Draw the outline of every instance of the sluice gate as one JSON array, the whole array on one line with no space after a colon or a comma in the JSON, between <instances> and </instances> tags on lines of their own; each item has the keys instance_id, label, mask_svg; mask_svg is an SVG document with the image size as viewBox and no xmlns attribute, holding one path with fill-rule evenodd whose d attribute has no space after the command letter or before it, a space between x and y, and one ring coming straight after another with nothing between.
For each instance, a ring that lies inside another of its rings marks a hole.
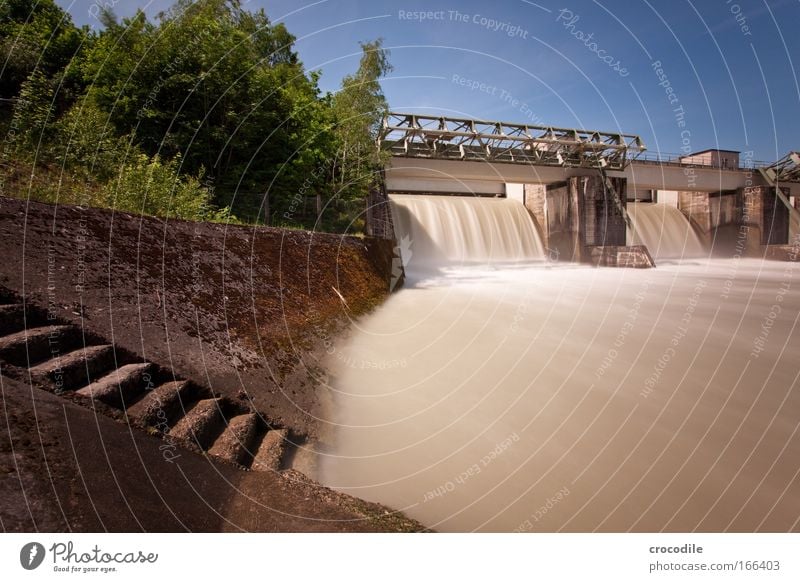
<instances>
[{"instance_id":1,"label":"sluice gate","mask_svg":"<svg viewBox=\"0 0 800 582\"><path fill-rule=\"evenodd\" d=\"M391 154L380 187L371 194L367 213L368 232L375 236L394 238L389 201L390 194L416 194L506 198L518 200L528 209L551 260L588 262L600 265L642 267L653 266L652 254L663 256L665 245L659 244L648 253L647 240L664 241L664 235L653 237L654 219L661 217L660 228L675 227L677 215L661 205L677 208L688 223L679 229L687 242L687 256L696 256L695 235L708 254L791 258L789 244L800 232L797 208L800 197L799 157L795 152L772 165L739 158L738 151L711 150L674 158L648 155L641 139L636 135L390 112L385 118L378 146ZM645 221L650 234L637 233L637 222ZM629 218L627 208L631 203L637 205ZM660 208L648 210L646 204L657 204Z\"/></svg>"}]
</instances>

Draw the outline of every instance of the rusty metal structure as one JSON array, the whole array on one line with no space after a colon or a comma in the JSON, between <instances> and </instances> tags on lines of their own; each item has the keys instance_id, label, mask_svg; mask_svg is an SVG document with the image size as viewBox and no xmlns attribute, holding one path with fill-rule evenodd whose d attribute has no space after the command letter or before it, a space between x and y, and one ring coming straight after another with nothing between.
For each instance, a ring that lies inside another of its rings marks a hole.
<instances>
[{"instance_id":1,"label":"rusty metal structure","mask_svg":"<svg viewBox=\"0 0 800 582\"><path fill-rule=\"evenodd\" d=\"M792 151L772 165L763 168L759 168L759 171L766 181L772 185L788 182L800 182L800 152Z\"/></svg>"},{"instance_id":2,"label":"rusty metal structure","mask_svg":"<svg viewBox=\"0 0 800 582\"><path fill-rule=\"evenodd\" d=\"M394 156L523 164L611 170L623 170L629 162L631 156L647 150L639 136L626 134L535 125L390 112L384 118L378 140L379 146Z\"/></svg>"},{"instance_id":3,"label":"rusty metal structure","mask_svg":"<svg viewBox=\"0 0 800 582\"><path fill-rule=\"evenodd\" d=\"M792 204L790 199L779 185L792 182L800 184L800 152L792 151L785 156L770 166L759 168L759 172L769 186L773 187L775 194L787 209L794 220L800 222L800 212Z\"/></svg>"}]
</instances>

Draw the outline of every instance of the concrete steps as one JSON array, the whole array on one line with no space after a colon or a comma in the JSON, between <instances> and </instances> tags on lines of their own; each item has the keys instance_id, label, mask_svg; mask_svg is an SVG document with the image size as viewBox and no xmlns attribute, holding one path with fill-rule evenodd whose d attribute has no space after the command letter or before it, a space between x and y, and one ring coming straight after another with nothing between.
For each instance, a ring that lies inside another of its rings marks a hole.
<instances>
[{"instance_id":1,"label":"concrete steps","mask_svg":"<svg viewBox=\"0 0 800 582\"><path fill-rule=\"evenodd\" d=\"M264 436L256 452L251 465L252 469L258 471L279 471L289 442L289 437L288 430L284 429L274 429L267 432Z\"/></svg>"},{"instance_id":2,"label":"concrete steps","mask_svg":"<svg viewBox=\"0 0 800 582\"><path fill-rule=\"evenodd\" d=\"M232 417L223 431L208 450L208 454L242 466L249 466L252 456L251 450L257 439L263 432L260 425L262 424L258 414L250 413Z\"/></svg>"},{"instance_id":3,"label":"concrete steps","mask_svg":"<svg viewBox=\"0 0 800 582\"><path fill-rule=\"evenodd\" d=\"M31 379L58 393L68 390L72 391L87 385L95 378L101 377L114 367L114 347L107 344L86 347L53 358L30 368Z\"/></svg>"},{"instance_id":4,"label":"concrete steps","mask_svg":"<svg viewBox=\"0 0 800 582\"><path fill-rule=\"evenodd\" d=\"M165 434L174 423L184 415L188 406L196 401L198 397L203 396L202 391L184 379L165 383L146 393L144 397L134 404L128 407L126 411L128 418L144 426L155 428Z\"/></svg>"},{"instance_id":5,"label":"concrete steps","mask_svg":"<svg viewBox=\"0 0 800 582\"><path fill-rule=\"evenodd\" d=\"M182 441L192 447L197 447L202 450L207 450L225 427L225 419L221 411L222 398L210 398L201 400L184 415L169 432L170 436L177 440Z\"/></svg>"},{"instance_id":6,"label":"concrete steps","mask_svg":"<svg viewBox=\"0 0 800 582\"><path fill-rule=\"evenodd\" d=\"M19 366L26 366L40 362L58 355L72 351L82 345L82 335L79 329L73 326L59 325L54 325L18 331L0 338L0 358L9 363Z\"/></svg>"},{"instance_id":7,"label":"concrete steps","mask_svg":"<svg viewBox=\"0 0 800 582\"><path fill-rule=\"evenodd\" d=\"M48 321L46 312L29 304L25 306L0 287L0 363L4 372L28 379L41 388L97 404L96 410L126 421L133 427L149 431L190 450L254 471L280 471L290 436L286 429L272 428L262 414L237 401L217 395L190 380L176 377L173 371L149 362L137 361L136 357L96 337L85 335L80 327L63 321Z\"/></svg>"},{"instance_id":8,"label":"concrete steps","mask_svg":"<svg viewBox=\"0 0 800 582\"><path fill-rule=\"evenodd\" d=\"M76 393L101 402L115 408L124 409L126 404L135 400L141 396L152 382L153 365L148 363L129 364L116 369L85 387L76 391Z\"/></svg>"}]
</instances>

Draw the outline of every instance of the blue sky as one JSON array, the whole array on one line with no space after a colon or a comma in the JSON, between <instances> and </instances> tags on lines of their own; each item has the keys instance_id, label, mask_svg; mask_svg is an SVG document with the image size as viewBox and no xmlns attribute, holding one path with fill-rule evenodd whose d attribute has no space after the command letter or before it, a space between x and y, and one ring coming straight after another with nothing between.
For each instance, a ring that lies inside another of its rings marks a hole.
<instances>
[{"instance_id":1,"label":"blue sky","mask_svg":"<svg viewBox=\"0 0 800 582\"><path fill-rule=\"evenodd\" d=\"M715 147L752 152L756 160L774 160L800 145L800 86L796 69L800 64L800 37L793 31L800 19L800 0L627 0L559 0L439 1L250 0L245 7L264 8L273 21L282 21L297 38L296 48L307 69L321 69L323 90L336 90L342 77L357 68L360 42L383 36L394 70L382 83L392 109L566 127L573 127L640 134L651 151L677 152ZM115 0L56 0L71 12L76 23L97 26L91 7ZM165 0L116 0L114 11L125 17L141 6L152 17L172 3Z\"/></svg>"}]
</instances>

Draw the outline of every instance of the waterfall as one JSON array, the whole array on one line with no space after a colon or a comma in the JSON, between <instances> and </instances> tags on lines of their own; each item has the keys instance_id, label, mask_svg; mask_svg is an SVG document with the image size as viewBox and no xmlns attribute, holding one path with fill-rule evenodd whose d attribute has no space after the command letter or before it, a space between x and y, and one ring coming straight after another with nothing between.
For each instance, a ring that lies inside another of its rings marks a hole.
<instances>
[{"instance_id":1,"label":"waterfall","mask_svg":"<svg viewBox=\"0 0 800 582\"><path fill-rule=\"evenodd\" d=\"M458 196L411 195L391 195L390 200L397 238L403 250L414 257L413 262L432 264L514 262L540 260L545 257L544 247L532 219L521 202L507 199Z\"/></svg>"},{"instance_id":2,"label":"waterfall","mask_svg":"<svg viewBox=\"0 0 800 582\"><path fill-rule=\"evenodd\" d=\"M694 258L707 256L708 252L705 248L686 217L675 207L663 204L643 203L633 203L628 205L627 210L633 224L633 232L629 229L627 234L629 245L644 244L655 260L673 258Z\"/></svg>"}]
</instances>

